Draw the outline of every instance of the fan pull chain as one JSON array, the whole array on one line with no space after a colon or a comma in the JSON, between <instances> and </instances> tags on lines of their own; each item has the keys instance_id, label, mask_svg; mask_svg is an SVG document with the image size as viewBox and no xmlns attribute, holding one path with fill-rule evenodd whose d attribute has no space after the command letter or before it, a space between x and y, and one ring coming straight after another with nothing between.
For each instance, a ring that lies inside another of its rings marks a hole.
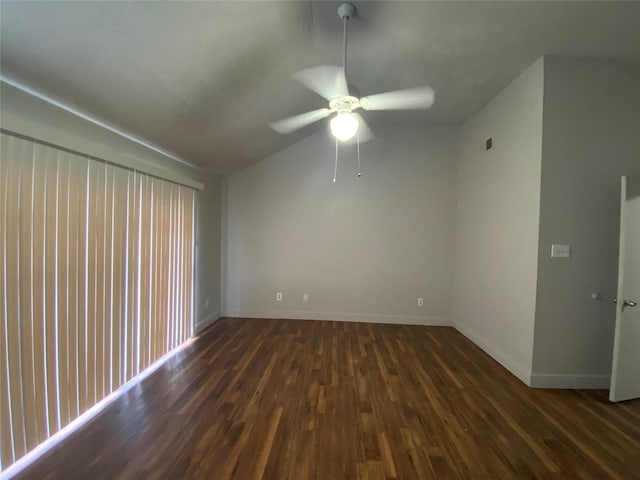
<instances>
[{"instance_id":1,"label":"fan pull chain","mask_svg":"<svg viewBox=\"0 0 640 480\"><path fill-rule=\"evenodd\" d=\"M360 177L362 176L361 170L360 155L360 146L359 135L357 132L356 136L357 152L357 176Z\"/></svg>"},{"instance_id":2,"label":"fan pull chain","mask_svg":"<svg viewBox=\"0 0 640 480\"><path fill-rule=\"evenodd\" d=\"M338 156L338 139L336 138L335 157L334 174L333 178L333 182L335 183L337 178Z\"/></svg>"}]
</instances>

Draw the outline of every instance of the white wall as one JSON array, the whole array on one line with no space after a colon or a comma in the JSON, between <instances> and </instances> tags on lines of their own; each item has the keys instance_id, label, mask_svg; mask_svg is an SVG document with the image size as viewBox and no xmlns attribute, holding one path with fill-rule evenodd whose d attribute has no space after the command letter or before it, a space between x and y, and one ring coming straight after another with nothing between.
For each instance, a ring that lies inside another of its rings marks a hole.
<instances>
[{"instance_id":1,"label":"white wall","mask_svg":"<svg viewBox=\"0 0 640 480\"><path fill-rule=\"evenodd\" d=\"M196 260L196 291L195 295L196 313L195 322L201 326L215 318L215 314L220 311L220 280L219 276L220 254L219 242L220 234L220 180L199 169L183 164L115 134L109 131L3 82L0 85L0 128L6 128L23 135L41 139L42 133L50 143L91 154L104 159L113 161L117 158L125 164L131 165L175 181L184 181L189 184L204 184L204 190L198 192L199 213L197 223L199 245ZM203 308L205 298L211 298L208 310Z\"/></svg>"},{"instance_id":2,"label":"white wall","mask_svg":"<svg viewBox=\"0 0 640 480\"><path fill-rule=\"evenodd\" d=\"M377 139L361 146L363 177L355 177L355 147L342 151L337 184L332 182L335 143L323 131L225 179L224 286L224 314L231 316L358 320L393 323L448 324L451 320L455 216L455 130L451 129L376 129ZM275 302L276 291L284 292L284 302ZM424 308L417 307L417 297L424 297ZM301 301L304 292L310 294L308 303Z\"/></svg>"},{"instance_id":3,"label":"white wall","mask_svg":"<svg viewBox=\"0 0 640 480\"><path fill-rule=\"evenodd\" d=\"M462 126L459 143L457 189L458 194L454 302L455 327L478 344L524 382L529 383L531 375L536 291L541 162L543 83L544 64L541 58L517 78ZM493 137L494 148L485 152L485 139Z\"/></svg>"},{"instance_id":4,"label":"white wall","mask_svg":"<svg viewBox=\"0 0 640 480\"><path fill-rule=\"evenodd\" d=\"M608 387L611 364L615 310L611 300L616 294L618 260L620 176L640 171L640 66L597 60L545 57L544 113L538 286L536 308L533 385L552 387ZM572 244L572 259L550 259L550 248L553 243ZM597 302L590 299L591 292L601 292L603 299Z\"/></svg>"},{"instance_id":5,"label":"white wall","mask_svg":"<svg viewBox=\"0 0 640 480\"><path fill-rule=\"evenodd\" d=\"M204 173L200 178L206 188L199 192L197 201L196 244L196 291L195 298L196 324L195 329L197 333L220 317L221 309L221 179L214 175Z\"/></svg>"}]
</instances>

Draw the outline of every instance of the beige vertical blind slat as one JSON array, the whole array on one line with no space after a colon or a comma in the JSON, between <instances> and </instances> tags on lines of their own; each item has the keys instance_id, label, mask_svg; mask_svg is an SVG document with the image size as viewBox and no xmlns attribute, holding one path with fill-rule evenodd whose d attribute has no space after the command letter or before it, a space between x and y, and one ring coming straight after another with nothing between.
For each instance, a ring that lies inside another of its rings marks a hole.
<instances>
[{"instance_id":1,"label":"beige vertical blind slat","mask_svg":"<svg viewBox=\"0 0 640 480\"><path fill-rule=\"evenodd\" d=\"M174 229L172 258L172 262L175 266L173 297L174 299L174 314L176 318L180 318L185 313L182 311L183 297L183 269L181 252L183 248L183 232L184 216L182 213L183 206L182 197L182 190L179 186L175 186L173 197L173 209L172 213ZM176 322L175 331L172 337L172 344L176 344L181 343L181 338L182 322Z\"/></svg>"},{"instance_id":2,"label":"beige vertical blind slat","mask_svg":"<svg viewBox=\"0 0 640 480\"><path fill-rule=\"evenodd\" d=\"M68 260L69 255L68 244L68 194L69 186L68 163L61 153L58 158L56 177L57 191L57 254L56 269L57 273L56 284L57 309L56 316L56 354L58 385L60 427L67 424L70 418L69 405L68 374L68 329L69 307L69 290L68 285L69 281Z\"/></svg>"},{"instance_id":3,"label":"beige vertical blind slat","mask_svg":"<svg viewBox=\"0 0 640 480\"><path fill-rule=\"evenodd\" d=\"M147 285L149 280L148 263L148 235L149 219L148 208L149 204L147 184L148 186L148 178L140 174L137 185L139 198L139 206L138 219L139 225L137 276L138 289L136 298L137 308L136 333L136 357L134 375L136 375L143 369L145 364L146 342L146 326L148 322L148 289Z\"/></svg>"},{"instance_id":4,"label":"beige vertical blind slat","mask_svg":"<svg viewBox=\"0 0 640 480\"><path fill-rule=\"evenodd\" d=\"M87 199L88 220L87 225L88 230L87 237L87 278L88 282L86 295L87 301L87 310L85 328L85 349L86 371L86 408L96 403L96 329L98 312L97 295L99 286L98 275L98 251L97 230L99 221L98 210L99 174L98 169L89 164L87 189L89 193Z\"/></svg>"},{"instance_id":5,"label":"beige vertical blind slat","mask_svg":"<svg viewBox=\"0 0 640 480\"><path fill-rule=\"evenodd\" d=\"M185 318L193 319L194 315L194 286L192 280L194 276L195 248L195 227L196 197L195 192L191 189L183 189L186 193L187 199L184 209L188 212L187 223L184 228L183 236L186 238L184 247L188 252L188 257L184 258L185 267L183 267L184 275L184 280L187 285L185 296L186 312ZM195 328L193 321L189 320L184 322L185 332L183 338L185 340L193 335Z\"/></svg>"},{"instance_id":6,"label":"beige vertical blind slat","mask_svg":"<svg viewBox=\"0 0 640 480\"><path fill-rule=\"evenodd\" d=\"M154 257L155 251L155 232L157 221L154 210L155 192L159 185L148 178L148 199L147 212L150 228L147 234L147 261L146 266L148 273L147 289L145 293L145 297L147 305L147 315L145 325L145 361L142 368L145 368L152 364L154 351L155 333L154 323L155 305L157 297L154 293L154 277L160 267L155 261Z\"/></svg>"},{"instance_id":7,"label":"beige vertical blind slat","mask_svg":"<svg viewBox=\"0 0 640 480\"><path fill-rule=\"evenodd\" d=\"M156 234L160 241L160 261L162 265L159 278L163 294L163 298L159 298L158 307L161 313L161 321L159 325L160 330L156 336L158 340L156 357L159 358L165 352L170 350L168 339L170 334L172 322L168 320L175 317L170 310L172 299L170 292L171 279L169 273L170 268L169 259L169 252L171 235L169 219L170 209L167 207L166 198L171 195L171 183L163 182L161 191L163 196L160 211L160 223L159 228Z\"/></svg>"},{"instance_id":8,"label":"beige vertical blind slat","mask_svg":"<svg viewBox=\"0 0 640 480\"><path fill-rule=\"evenodd\" d=\"M127 196L129 179L131 172L116 167L114 171L112 223L113 227L112 270L113 274L112 293L112 329L110 334L111 342L111 375L112 391L118 388L124 383L123 370L123 352L125 347L123 331L126 325L125 299L126 295L126 271L127 265L126 260L127 250L126 223L118 219L127 219Z\"/></svg>"},{"instance_id":9,"label":"beige vertical blind slat","mask_svg":"<svg viewBox=\"0 0 640 480\"><path fill-rule=\"evenodd\" d=\"M159 304L162 293L160 286L159 277L163 267L160 261L160 237L158 234L161 224L160 210L161 204L161 190L164 186L152 184L151 195L152 195L151 208L151 220L152 224L150 248L150 262L152 273L150 280L150 291L156 294L150 296L149 339L149 364L153 363L156 358L156 353L159 348L159 339L156 333L159 329L159 324L161 321Z\"/></svg>"},{"instance_id":10,"label":"beige vertical blind slat","mask_svg":"<svg viewBox=\"0 0 640 480\"><path fill-rule=\"evenodd\" d=\"M185 238L184 247L188 254L183 259L183 276L185 284L187 285L184 298L184 302L186 306L186 314L183 323L184 329L183 342L194 334L194 325L193 321L194 315L194 289L193 280L194 276L195 248L195 204L196 198L194 189L182 188L187 198L183 211L187 221L183 228L182 234Z\"/></svg>"},{"instance_id":11,"label":"beige vertical blind slat","mask_svg":"<svg viewBox=\"0 0 640 480\"><path fill-rule=\"evenodd\" d=\"M77 402L78 414L82 414L88 407L88 373L87 348L89 309L88 297L89 293L89 244L88 240L89 230L89 180L90 171L88 162L76 162L77 166L76 176L77 180L78 212L77 285L78 291L77 295L78 309L76 337Z\"/></svg>"},{"instance_id":12,"label":"beige vertical blind slat","mask_svg":"<svg viewBox=\"0 0 640 480\"><path fill-rule=\"evenodd\" d=\"M126 368L125 375L125 381L131 378L135 375L138 354L137 345L138 319L139 321L138 308L139 276L138 272L139 250L139 227L140 193L138 188L139 178L134 172L133 177L129 179L127 191L128 209L127 234L128 243L127 248L127 280L126 295L127 303L126 307L127 311L126 339L124 349L126 353L125 364Z\"/></svg>"},{"instance_id":13,"label":"beige vertical blind slat","mask_svg":"<svg viewBox=\"0 0 640 480\"><path fill-rule=\"evenodd\" d=\"M175 275L181 271L180 260L181 237L182 221L180 213L181 196L180 187L172 185L172 207L171 211L172 229L172 236L171 263L176 265L171 274L172 280L171 296L172 300L172 309L173 315L177 318L181 318L181 296L182 280L181 275ZM179 337L181 322L176 322L172 332L168 339L170 341L169 348L173 348Z\"/></svg>"},{"instance_id":14,"label":"beige vertical blind slat","mask_svg":"<svg viewBox=\"0 0 640 480\"><path fill-rule=\"evenodd\" d=\"M74 236L74 218L77 205L73 200L74 180L71 161L65 156L61 156L59 163L58 175L59 179L59 249L59 269L60 275L58 285L58 296L64 300L60 303L63 308L58 314L58 354L59 382L64 382L66 388L60 388L61 404L61 428L75 418L78 413L73 410L77 391L73 388L75 371L74 363L75 351L75 319L77 306L76 295L77 272L75 259L77 242Z\"/></svg>"},{"instance_id":15,"label":"beige vertical blind slat","mask_svg":"<svg viewBox=\"0 0 640 480\"><path fill-rule=\"evenodd\" d=\"M152 350L153 354L151 362L154 362L158 357L159 352L162 351L162 327L165 317L162 306L163 298L166 302L166 292L162 280L165 267L162 256L163 252L162 230L163 228L163 206L164 184L160 184L155 191L154 204L154 232L153 236L154 240L154 259L153 264L158 268L155 268L154 283L154 291L156 294L154 297L154 310L152 330L153 346Z\"/></svg>"},{"instance_id":16,"label":"beige vertical blind slat","mask_svg":"<svg viewBox=\"0 0 640 480\"><path fill-rule=\"evenodd\" d=\"M105 178L104 231L103 246L104 250L103 259L104 285L103 310L102 349L102 390L100 396L102 398L111 392L111 339L110 335L113 321L112 314L112 287L114 278L113 275L113 223L112 219L114 195L113 188L113 167L107 163L105 171Z\"/></svg>"},{"instance_id":17,"label":"beige vertical blind slat","mask_svg":"<svg viewBox=\"0 0 640 480\"><path fill-rule=\"evenodd\" d=\"M161 325L162 331L159 336L160 340L160 355L165 351L171 350L170 340L171 336L173 322L166 321L171 318L176 318L171 311L170 306L173 300L171 296L171 287L172 283L170 259L171 240L170 219L171 210L164 205L162 209L162 227L160 235L162 240L162 257L163 266L161 280L165 297L161 302L161 309L165 312L164 317L165 321ZM173 184L166 183L164 187L165 196L171 194Z\"/></svg>"},{"instance_id":18,"label":"beige vertical blind slat","mask_svg":"<svg viewBox=\"0 0 640 480\"><path fill-rule=\"evenodd\" d=\"M193 218L195 193L192 189L99 161L2 133L0 165L0 217L5 227L0 235L0 299L3 303L0 312L0 469L5 468L188 338L192 330L193 273Z\"/></svg>"},{"instance_id":19,"label":"beige vertical blind slat","mask_svg":"<svg viewBox=\"0 0 640 480\"><path fill-rule=\"evenodd\" d=\"M32 251L32 271L30 288L32 297L34 359L35 365L44 367L35 369L36 398L36 418L38 429L38 439L46 438L49 434L47 388L46 353L46 330L45 265L44 260L46 252L45 248L46 242L46 210L42 208L46 201L46 163L40 146L34 143L33 158L33 201L34 207L32 217L33 234Z\"/></svg>"},{"instance_id":20,"label":"beige vertical blind slat","mask_svg":"<svg viewBox=\"0 0 640 480\"><path fill-rule=\"evenodd\" d=\"M161 228L161 221L162 194L163 184L152 182L150 191L151 197L151 212L150 241L149 245L150 251L150 260L152 272L150 279L150 290L157 293L151 299L149 307L150 308L149 321L147 327L147 333L149 337L149 353L148 364L155 362L157 352L160 348L158 334L161 321L160 301L164 293L160 282L160 278L163 267L160 256L161 242L159 233Z\"/></svg>"},{"instance_id":21,"label":"beige vertical blind slat","mask_svg":"<svg viewBox=\"0 0 640 480\"><path fill-rule=\"evenodd\" d=\"M21 175L19 158L28 158L27 146L26 142L16 142L9 147L7 167L9 179L7 186L7 202L6 241L7 255L5 259L6 277L6 291L7 327L8 370L11 412L13 423L13 441L14 459L20 457L27 452L23 405L23 393L21 352L20 271L20 250L19 231L20 197Z\"/></svg>"},{"instance_id":22,"label":"beige vertical blind slat","mask_svg":"<svg viewBox=\"0 0 640 480\"><path fill-rule=\"evenodd\" d=\"M181 270L181 258L180 253L182 246L182 240L180 234L182 230L182 216L180 212L181 208L181 190L177 185L173 189L173 203L172 220L174 231L172 246L172 262L175 266L172 278L174 279L173 296L174 305L173 309L175 317L180 319L183 312L181 311L182 299L182 279L180 274ZM174 330L170 338L171 342L170 347L173 347L179 341L182 322L177 322L174 326Z\"/></svg>"},{"instance_id":23,"label":"beige vertical blind slat","mask_svg":"<svg viewBox=\"0 0 640 480\"><path fill-rule=\"evenodd\" d=\"M185 218L183 210L184 200L184 193L182 187L176 186L176 200L174 216L176 221L176 225L177 229L175 237L174 260L178 275L176 275L176 312L177 318L182 318L186 313L184 310L185 299L184 298L185 291L184 278L184 255L180 255L184 248L184 222ZM176 326L176 332L174 338L174 345L183 342L184 322L178 322Z\"/></svg>"},{"instance_id":24,"label":"beige vertical blind slat","mask_svg":"<svg viewBox=\"0 0 640 480\"><path fill-rule=\"evenodd\" d=\"M0 268L0 322L0 360L2 364L0 371L0 424L9 427L0 429L0 438L1 446L0 450L2 466L12 463L14 459L14 438L12 434L12 420L10 388L8 340L9 336L7 319L9 314L8 309L7 287L8 275L7 249L8 235L8 205L10 201L8 180L9 176L9 162L0 162L0 219L4 227L0 233L0 254L2 261ZM7 144L3 143L1 147L1 158L8 158L10 154Z\"/></svg>"},{"instance_id":25,"label":"beige vertical blind slat","mask_svg":"<svg viewBox=\"0 0 640 480\"><path fill-rule=\"evenodd\" d=\"M45 307L44 335L47 395L46 393L48 429L50 435L59 430L59 407L57 365L57 316L57 297L56 293L57 271L57 249L58 245L57 232L57 172L58 152L47 148L43 153L45 184L45 200L42 206L44 213L45 239L43 263L45 277L44 281Z\"/></svg>"},{"instance_id":26,"label":"beige vertical blind slat","mask_svg":"<svg viewBox=\"0 0 640 480\"><path fill-rule=\"evenodd\" d=\"M170 317L174 318L178 318L176 308L178 303L176 298L178 282L176 275L176 270L172 265L175 260L175 251L177 244L177 240L175 235L176 227L175 208L176 194L176 190L173 185L167 185L169 208L165 208L165 228L169 235L167 235L166 250L165 286L167 294L166 308ZM175 333L175 324L168 322L166 325L166 330L163 335L164 348L170 350L173 346L173 340Z\"/></svg>"},{"instance_id":27,"label":"beige vertical blind slat","mask_svg":"<svg viewBox=\"0 0 640 480\"><path fill-rule=\"evenodd\" d=\"M175 259L175 250L177 242L175 235L175 213L174 209L176 190L173 185L167 185L170 202L170 207L164 209L165 230L171 233L164 236L167 239L165 256L166 260L165 279L165 285L167 293L167 310L172 317L177 318L175 310L176 302L175 292L176 293L177 280L173 266ZM162 336L167 350L173 348L173 340L175 332L175 323L167 323L168 331Z\"/></svg>"},{"instance_id":28,"label":"beige vertical blind slat","mask_svg":"<svg viewBox=\"0 0 640 480\"><path fill-rule=\"evenodd\" d=\"M148 177L141 178L142 198L141 231L140 231L142 250L140 263L141 267L140 273L141 277L141 289L139 293L139 301L141 305L141 311L139 339L139 359L138 372L144 369L149 365L148 361L150 354L150 346L149 327L151 319L151 304L152 300L151 291L151 280L153 273L153 266L151 260L152 229L153 227L151 215L152 199L152 188Z\"/></svg>"},{"instance_id":29,"label":"beige vertical blind slat","mask_svg":"<svg viewBox=\"0 0 640 480\"><path fill-rule=\"evenodd\" d=\"M25 420L25 431L27 450L34 448L37 444L36 404L33 335L33 296L31 292L31 275L19 275L20 287L20 310L21 320L20 325L21 347L21 372L23 387L23 403ZM20 162L20 190L19 233L20 241L18 261L20 265L27 265L31 271L33 265L32 248L33 243L32 228L33 196L33 167L31 160ZM32 158L33 145L29 145L30 154Z\"/></svg>"},{"instance_id":30,"label":"beige vertical blind slat","mask_svg":"<svg viewBox=\"0 0 640 480\"><path fill-rule=\"evenodd\" d=\"M155 343L156 339L154 335L156 328L156 308L158 295L154 295L156 283L156 277L160 268L156 258L156 232L158 220L157 216L156 191L160 186L156 183L150 181L149 196L150 196L149 211L149 216L151 227L149 234L148 253L148 260L149 276L147 298L149 299L148 304L148 321L146 327L146 335L148 347L145 368L153 363L155 352Z\"/></svg>"},{"instance_id":31,"label":"beige vertical blind slat","mask_svg":"<svg viewBox=\"0 0 640 480\"><path fill-rule=\"evenodd\" d=\"M172 234L171 236L170 261L171 265L179 261L179 257L178 253L180 246L180 239L178 234L180 227L180 216L178 212L180 199L180 191L178 186L171 185L171 209L169 213ZM181 280L179 275L175 275L180 271L178 264L176 267L171 269L170 275L171 281L170 291L171 293L171 309L172 315L176 318L180 318L180 296ZM172 349L178 336L179 326L180 322L177 322L171 326L171 333L165 338L168 342L168 348Z\"/></svg>"},{"instance_id":32,"label":"beige vertical blind slat","mask_svg":"<svg viewBox=\"0 0 640 480\"><path fill-rule=\"evenodd\" d=\"M185 252L186 245L184 231L186 219L185 208L185 190L179 187L178 192L178 199L179 199L177 216L179 228L178 239L178 248L176 256L176 260L178 267L179 291L178 290L179 306L179 316L187 316L186 304L191 300L186 298L187 289L187 285L185 276L186 274L185 270L187 263L184 256L189 252ZM181 343L185 340L186 325L184 321L178 323L178 330L175 341L177 343Z\"/></svg>"},{"instance_id":33,"label":"beige vertical blind slat","mask_svg":"<svg viewBox=\"0 0 640 480\"><path fill-rule=\"evenodd\" d=\"M106 305L106 290L109 273L107 269L105 244L107 232L107 209L106 205L107 189L107 164L94 164L97 171L96 204L97 225L95 238L96 244L97 278L95 327L94 334L95 382L94 398L98 401L105 396L104 382L105 378L104 349L104 340Z\"/></svg>"},{"instance_id":34,"label":"beige vertical blind slat","mask_svg":"<svg viewBox=\"0 0 640 480\"><path fill-rule=\"evenodd\" d=\"M168 276L170 277L169 284L171 303L170 307L171 315L175 318L180 318L179 308L180 302L179 296L180 284L179 265L177 265L179 258L178 251L180 243L179 235L179 216L178 212L179 204L179 186L175 185L170 185L171 208L168 214L171 231L170 240L169 261L167 262L169 266ZM167 347L169 349L173 348L175 342L177 337L178 327L181 322L176 322L170 325L170 332L166 335Z\"/></svg>"},{"instance_id":35,"label":"beige vertical blind slat","mask_svg":"<svg viewBox=\"0 0 640 480\"><path fill-rule=\"evenodd\" d=\"M9 406L9 394L7 373L6 368L8 365L5 325L6 325L6 313L5 311L6 301L4 297L5 287L5 252L6 208L6 198L5 198L7 187L6 181L7 177L4 164L0 163L0 222L5 226L0 232L0 296L0 329L0 425L9 424L11 420ZM0 429L0 469L13 457L11 436L4 429ZM4 149L0 155L4 155Z\"/></svg>"},{"instance_id":36,"label":"beige vertical blind slat","mask_svg":"<svg viewBox=\"0 0 640 480\"><path fill-rule=\"evenodd\" d=\"M152 326L153 350L152 362L156 361L163 348L162 338L163 332L163 326L166 316L166 309L162 309L163 300L163 296L166 302L166 293L165 286L162 281L163 275L166 265L164 265L162 257L163 251L162 231L163 227L163 216L164 184L159 184L155 192L154 207L154 217L156 220L154 223L154 257L155 273L154 277L155 283L154 294L154 321Z\"/></svg>"},{"instance_id":37,"label":"beige vertical blind slat","mask_svg":"<svg viewBox=\"0 0 640 480\"><path fill-rule=\"evenodd\" d=\"M135 353L133 375L137 375L141 371L141 366L144 361L144 352L147 350L144 347L144 329L147 319L146 313L148 308L147 302L143 300L148 293L145 286L148 281L148 275L146 271L147 265L145 252L147 248L147 242L146 237L143 232L147 231L149 223L148 215L146 213L147 202L146 185L148 178L144 176L139 175L137 179L136 188L136 195L138 199L137 221L138 223L137 242L136 283L137 285L135 301L136 307L136 316L134 340Z\"/></svg>"},{"instance_id":38,"label":"beige vertical blind slat","mask_svg":"<svg viewBox=\"0 0 640 480\"><path fill-rule=\"evenodd\" d=\"M175 291L175 296L176 306L175 310L177 318L183 318L184 313L184 279L182 273L184 268L182 255L179 254L184 249L183 232L184 215L182 211L183 209L183 195L182 188L175 186L175 210L173 215L175 220L175 224L177 229L175 237L173 255L173 261L176 271L175 280L176 284ZM175 326L175 331L173 337L173 346L182 343L183 322L177 322Z\"/></svg>"},{"instance_id":39,"label":"beige vertical blind slat","mask_svg":"<svg viewBox=\"0 0 640 480\"><path fill-rule=\"evenodd\" d=\"M84 249L84 236L83 225L87 219L84 210L84 200L86 196L86 175L87 164L83 162L76 162L70 161L68 164L69 170L68 195L69 201L68 230L69 245L68 266L69 277L68 286L69 309L67 343L68 353L69 413L71 419L76 418L80 413L80 366L85 358L79 355L79 348L85 337L80 338L84 299L83 293L85 282L84 264L85 260Z\"/></svg>"},{"instance_id":40,"label":"beige vertical blind slat","mask_svg":"<svg viewBox=\"0 0 640 480\"><path fill-rule=\"evenodd\" d=\"M175 251L177 240L176 235L167 235L167 291L173 291L173 286L177 279L175 261L176 256ZM168 321L170 334L167 337L168 343L167 348L172 349L175 342L180 322L172 322L171 318L177 318L173 312L173 295L167 295L168 300L167 305L167 310L169 317ZM176 212L172 201L177 192L177 185L169 185L169 201L166 208L167 228L173 231L173 226L175 222Z\"/></svg>"}]
</instances>

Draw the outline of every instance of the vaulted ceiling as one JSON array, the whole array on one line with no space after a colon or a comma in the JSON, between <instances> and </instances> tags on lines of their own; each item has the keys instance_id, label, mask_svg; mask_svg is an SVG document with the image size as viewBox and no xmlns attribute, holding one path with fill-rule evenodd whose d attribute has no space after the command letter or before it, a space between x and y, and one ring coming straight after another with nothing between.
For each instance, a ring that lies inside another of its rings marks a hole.
<instances>
[{"instance_id":1,"label":"vaulted ceiling","mask_svg":"<svg viewBox=\"0 0 640 480\"><path fill-rule=\"evenodd\" d=\"M216 173L227 173L253 163L326 126L325 121L284 137L269 129L268 122L326 105L323 99L289 79L292 73L317 64L341 64L342 25L336 13L339 2L320 1L246 2L25 2L1 1L0 6L1 74L50 96L77 107ZM366 112L369 125L416 124L456 125L465 120L543 53L640 60L640 2L355 2L359 15L350 22L349 79L363 95L429 83L436 90L436 104L427 112Z\"/></svg>"}]
</instances>

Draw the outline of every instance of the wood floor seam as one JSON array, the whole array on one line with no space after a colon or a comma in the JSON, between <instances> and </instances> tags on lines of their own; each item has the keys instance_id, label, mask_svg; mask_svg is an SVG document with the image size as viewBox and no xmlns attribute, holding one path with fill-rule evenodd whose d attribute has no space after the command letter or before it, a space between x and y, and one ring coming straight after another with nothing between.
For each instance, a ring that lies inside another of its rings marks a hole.
<instances>
[{"instance_id":1,"label":"wood floor seam","mask_svg":"<svg viewBox=\"0 0 640 480\"><path fill-rule=\"evenodd\" d=\"M605 390L550 390L529 388L454 328L303 320L222 318L203 330L195 340L140 383L109 404L104 411L16 476L20 479L293 479L298 480L393 479L640 479L640 401L610 404Z\"/></svg>"}]
</instances>

